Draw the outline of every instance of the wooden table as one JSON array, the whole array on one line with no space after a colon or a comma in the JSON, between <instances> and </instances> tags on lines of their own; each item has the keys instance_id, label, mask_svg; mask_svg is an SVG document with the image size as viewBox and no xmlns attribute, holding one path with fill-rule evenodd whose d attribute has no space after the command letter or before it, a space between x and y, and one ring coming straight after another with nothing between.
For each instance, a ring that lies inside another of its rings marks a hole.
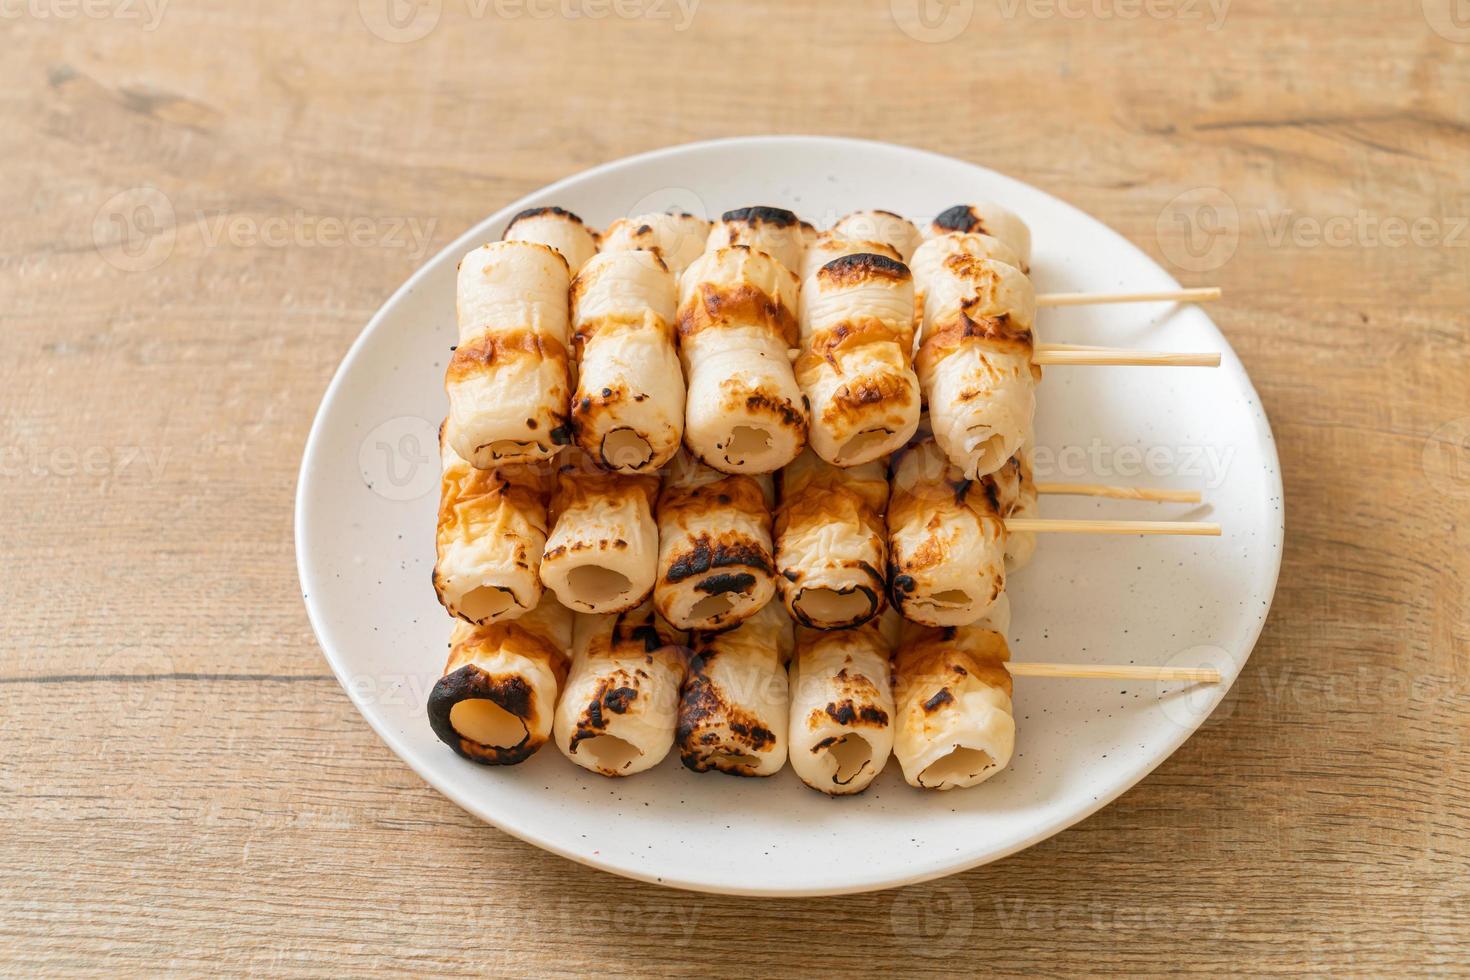
<instances>
[{"instance_id":1,"label":"wooden table","mask_svg":"<svg viewBox=\"0 0 1470 980\"><path fill-rule=\"evenodd\" d=\"M914 0L698 2L689 23L672 0L620 0L627 17L564 17L599 0L425 0L387 20L385 1L13 0L0 4L1 514L0 971L488 972L540 976L622 972L656 975L1239 971L1464 969L1470 960L1470 617L1470 182L1470 24L1452 19L1451 0L1395 3L1235 0L1219 19L1204 0L954 0L915 20ZM373 310L423 259L488 212L553 178L632 152L702 138L762 132L842 132L968 157L1031 182L1101 217L1191 284L1220 283L1229 298L1211 309L1253 375L1274 424L1285 475L1290 527L1277 603L1256 653L1221 712L1150 778L1087 822L1017 856L937 884L835 900L757 901L690 895L620 880L541 852L484 826L426 786L373 735L326 669L306 622L294 571L291 522L295 472L308 424L334 366Z\"/></svg>"}]
</instances>

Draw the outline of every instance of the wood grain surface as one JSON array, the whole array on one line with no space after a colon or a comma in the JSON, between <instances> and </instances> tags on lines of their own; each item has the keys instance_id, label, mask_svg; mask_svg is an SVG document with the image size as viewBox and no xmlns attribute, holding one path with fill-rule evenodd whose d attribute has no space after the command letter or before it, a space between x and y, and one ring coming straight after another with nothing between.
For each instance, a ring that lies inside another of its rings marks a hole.
<instances>
[{"instance_id":1,"label":"wood grain surface","mask_svg":"<svg viewBox=\"0 0 1470 980\"><path fill-rule=\"evenodd\" d=\"M590 975L727 976L1145 973L1460 972L1470 957L1470 226L1470 12L1459 1L929 0L922 20L913 1L419 0L388 18L387 0L0 0L0 618L0 970L6 972ZM1277 602L1255 655L1219 713L1151 778L1078 827L1002 862L923 887L833 900L761 901L675 893L585 869L489 829L426 786L377 739L330 675L309 630L294 572L291 518L296 467L310 420L333 369L370 314L425 258L484 215L547 181L622 155L695 139L765 132L834 133L899 142L971 159L1033 183L1101 217L1191 285L1220 283L1228 298L1210 310L1249 368L1275 427L1287 487L1288 539Z\"/></svg>"}]
</instances>

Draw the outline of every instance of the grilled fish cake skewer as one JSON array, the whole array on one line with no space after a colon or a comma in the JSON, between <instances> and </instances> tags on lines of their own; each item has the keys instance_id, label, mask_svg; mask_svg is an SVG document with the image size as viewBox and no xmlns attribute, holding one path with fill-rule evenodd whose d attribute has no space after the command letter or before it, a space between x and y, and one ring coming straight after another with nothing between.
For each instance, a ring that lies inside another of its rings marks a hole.
<instances>
[{"instance_id":1,"label":"grilled fish cake skewer","mask_svg":"<svg viewBox=\"0 0 1470 980\"><path fill-rule=\"evenodd\" d=\"M890 655L898 622L897 615L889 614L850 630L818 631L797 627L796 652L790 668L790 729L788 751L793 769L807 786L833 796L860 793L882 772L892 751L895 708L890 675Z\"/></svg>"},{"instance_id":2,"label":"grilled fish cake skewer","mask_svg":"<svg viewBox=\"0 0 1470 980\"><path fill-rule=\"evenodd\" d=\"M681 278L678 320L679 350L688 385L684 441L689 450L707 464L725 473L772 473L798 455L807 437L807 414L788 354L799 343L796 276L770 255L743 245L707 251Z\"/></svg>"},{"instance_id":3,"label":"grilled fish cake skewer","mask_svg":"<svg viewBox=\"0 0 1470 980\"><path fill-rule=\"evenodd\" d=\"M697 633L693 638L693 653L681 697L676 738L683 764L696 772L715 771L744 776L769 776L779 771L786 763L789 720L787 663L793 651L792 623L781 606L773 602L734 629L719 633Z\"/></svg>"},{"instance_id":4,"label":"grilled fish cake skewer","mask_svg":"<svg viewBox=\"0 0 1470 980\"><path fill-rule=\"evenodd\" d=\"M569 287L568 265L560 253L546 245L515 241L495 243L473 250L461 260L457 280L459 342L446 370L446 390L450 405L447 437L459 456L478 468L551 458L567 442Z\"/></svg>"},{"instance_id":5,"label":"grilled fish cake skewer","mask_svg":"<svg viewBox=\"0 0 1470 980\"><path fill-rule=\"evenodd\" d=\"M1004 591L1006 530L994 498L993 485L967 479L930 438L924 440L900 452L891 464L892 482L888 513L890 602L904 617L915 622L937 627L970 624L985 614Z\"/></svg>"},{"instance_id":6,"label":"grilled fish cake skewer","mask_svg":"<svg viewBox=\"0 0 1470 980\"><path fill-rule=\"evenodd\" d=\"M572 613L548 598L520 620L480 626L457 623L451 638L449 658L444 673L429 694L427 709L432 729L438 737L465 758L487 765L511 765L528 759L547 741L552 731L554 709L561 684L565 680L572 635Z\"/></svg>"},{"instance_id":7,"label":"grilled fish cake skewer","mask_svg":"<svg viewBox=\"0 0 1470 980\"><path fill-rule=\"evenodd\" d=\"M591 258L571 285L572 325L580 370L570 409L574 438L580 447L607 468L626 473L655 473L677 453L684 428L685 388L673 334L678 292L674 277L656 251L610 251Z\"/></svg>"},{"instance_id":8,"label":"grilled fish cake skewer","mask_svg":"<svg viewBox=\"0 0 1470 980\"><path fill-rule=\"evenodd\" d=\"M681 454L666 472L656 511L659 534L658 573L653 594L658 613L677 629L717 630L727 628L756 613L775 595L771 508L774 498L771 478L721 474Z\"/></svg>"},{"instance_id":9,"label":"grilled fish cake skewer","mask_svg":"<svg viewBox=\"0 0 1470 980\"><path fill-rule=\"evenodd\" d=\"M554 731L556 743L564 755L578 765L607 776L628 776L650 769L664 759L673 744L681 689L687 666L687 649L675 642L674 632L656 619L651 605L645 604L634 610L612 615L579 615L576 619L572 660L563 693L556 709Z\"/></svg>"},{"instance_id":10,"label":"grilled fish cake skewer","mask_svg":"<svg viewBox=\"0 0 1470 980\"><path fill-rule=\"evenodd\" d=\"M658 533L652 511L659 489L659 478L651 474L631 476L600 471L581 453L568 456L558 472L556 493L552 502L553 528L546 542L539 572L544 585L554 591L562 604L579 613L616 613L631 610L645 601L652 591L657 573Z\"/></svg>"},{"instance_id":11,"label":"grilled fish cake skewer","mask_svg":"<svg viewBox=\"0 0 1470 980\"><path fill-rule=\"evenodd\" d=\"M474 468L455 452L441 429L441 495L436 531L436 561L432 577L436 593L450 615L477 626L516 618L535 608L543 595L539 569L548 529L547 505L555 477L547 463L510 464L490 471Z\"/></svg>"},{"instance_id":12,"label":"grilled fish cake skewer","mask_svg":"<svg viewBox=\"0 0 1470 980\"><path fill-rule=\"evenodd\" d=\"M897 717L894 726L894 753L910 786L943 790L972 786L1002 771L1011 759L1015 737L1011 676L1005 665L1010 655L1003 635L983 624L940 628L906 625L892 664Z\"/></svg>"},{"instance_id":13,"label":"grilled fish cake skewer","mask_svg":"<svg viewBox=\"0 0 1470 980\"><path fill-rule=\"evenodd\" d=\"M913 285L908 268L900 262L878 254L860 253L834 258L806 280L800 298L802 352L795 364L796 378L809 404L808 439L814 451L825 460L839 466L852 466L881 458L903 446L916 431L920 415L919 380L912 365Z\"/></svg>"},{"instance_id":14,"label":"grilled fish cake skewer","mask_svg":"<svg viewBox=\"0 0 1470 980\"><path fill-rule=\"evenodd\" d=\"M777 586L784 606L797 623L816 629L844 629L869 621L885 608L887 537L883 514L888 501L889 488L883 464L876 462L846 469L830 466L808 450L780 473L781 500L775 519Z\"/></svg>"}]
</instances>

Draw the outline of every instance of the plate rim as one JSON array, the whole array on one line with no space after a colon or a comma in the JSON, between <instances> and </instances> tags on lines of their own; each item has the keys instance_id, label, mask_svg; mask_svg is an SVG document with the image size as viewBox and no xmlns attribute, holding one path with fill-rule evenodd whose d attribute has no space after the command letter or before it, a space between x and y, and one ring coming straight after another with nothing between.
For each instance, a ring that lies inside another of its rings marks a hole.
<instances>
[{"instance_id":1,"label":"plate rim","mask_svg":"<svg viewBox=\"0 0 1470 980\"><path fill-rule=\"evenodd\" d=\"M619 158L576 172L533 190L479 220L421 264L379 306L345 352L320 398L303 447L294 498L292 531L298 582L314 637L348 701L391 751L431 787L472 815L516 839L582 865L624 878L697 893L769 898L798 898L870 893L941 879L1009 857L1081 823L1128 792L1177 752L1208 721L1230 693L1253 653L1273 607L1279 582L1285 534L1286 506L1278 449L1266 410L1253 382L1226 335L1206 313L1204 318L1223 341L1222 357L1231 362L1260 411L1250 421L1261 444L1268 481L1266 492L1279 502L1279 519L1266 523L1272 537L1260 546L1274 545L1264 612L1250 629L1235 675L1212 707L1191 727L1181 727L1158 757L1125 774L1116 787L1064 816L1040 823L1034 831L1004 848L942 868L842 885L799 888L723 885L695 879L648 874L566 848L550 839L503 823L458 788L459 780L441 779L419 763L388 725L362 709L350 696L347 665L326 638L316 608L312 561L304 546L305 500L314 459L321 453L325 416L366 345L401 299L413 290L446 255L474 247L501 215L513 214L575 182L668 157L703 149L747 147L784 143L820 143L854 146L920 156L978 169L1037 191L1076 215L1107 228L1134 254L1179 286L1171 272L1110 225L1049 191L972 161L924 149L879 140L811 134L769 134L721 138L671 145Z\"/></svg>"}]
</instances>

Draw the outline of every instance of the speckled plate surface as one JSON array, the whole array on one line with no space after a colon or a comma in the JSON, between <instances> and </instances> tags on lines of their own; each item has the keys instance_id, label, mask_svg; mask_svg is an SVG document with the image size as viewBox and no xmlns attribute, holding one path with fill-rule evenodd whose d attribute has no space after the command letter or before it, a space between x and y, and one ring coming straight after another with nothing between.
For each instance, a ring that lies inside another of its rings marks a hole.
<instances>
[{"instance_id":1,"label":"speckled plate surface","mask_svg":"<svg viewBox=\"0 0 1470 980\"><path fill-rule=\"evenodd\" d=\"M455 333L454 282L457 260L470 248L498 238L509 217L524 207L559 203L599 227L620 216L674 207L713 217L730 208L757 203L790 207L822 228L851 210L880 206L923 221L954 202L991 198L1019 213L1033 230L1037 291L1171 288L1175 281L1128 241L1090 217L1026 184L965 162L891 145L825 138L763 137L674 147L598 167L507 205L432 259L386 302L347 354L320 407L303 457L296 512L296 552L308 612L329 663L364 717L397 754L450 799L510 834L579 862L642 880L710 892L795 896L871 890L930 879L1000 858L1046 838L1091 814L1148 774L1197 729L1227 688L1023 678L1016 680L1017 753L1009 769L973 790L928 794L905 786L893 761L866 794L831 800L803 787L789 769L766 781L687 772L673 756L648 774L613 782L569 764L551 745L523 766L493 770L464 761L435 739L425 719L424 700L444 663L449 624L430 587L438 474L434 433L446 409L441 377ZM1225 527L1221 539L1044 536L1035 562L1011 580L1014 660L1216 666L1233 682L1259 635L1275 589L1283 532L1282 491L1272 434L1246 372L1203 309L1157 305L1043 310L1037 332L1050 341L1171 350L1221 350L1220 369L1048 367L1038 403L1038 480L1124 483L1204 489L1204 507L1044 497L1043 516L1215 520Z\"/></svg>"}]
</instances>

